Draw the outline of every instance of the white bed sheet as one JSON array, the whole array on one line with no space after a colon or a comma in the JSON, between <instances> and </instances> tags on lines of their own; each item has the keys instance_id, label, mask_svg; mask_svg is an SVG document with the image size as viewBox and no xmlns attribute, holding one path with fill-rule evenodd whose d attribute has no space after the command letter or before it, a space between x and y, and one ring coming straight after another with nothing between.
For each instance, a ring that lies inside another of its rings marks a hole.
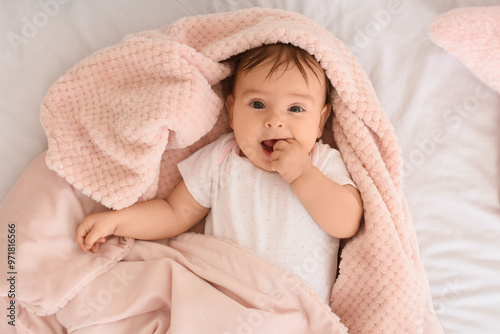
<instances>
[{"instance_id":1,"label":"white bed sheet","mask_svg":"<svg viewBox=\"0 0 500 334\"><path fill-rule=\"evenodd\" d=\"M281 8L302 13L316 20L345 42L360 60L370 77L381 102L393 123L399 138L405 163L405 191L413 214L422 257L428 275L436 311L446 333L497 333L500 323L500 219L499 192L500 96L475 78L461 63L431 42L427 33L428 25L434 17L455 7L500 5L498 0L389 0L385 1L333 0L288 1L284 0L191 0L187 1L161 0L74 0L0 1L0 201L31 161L46 148L46 138L39 122L39 106L50 84L77 62L97 50L117 42L126 34L159 27L183 16L212 13L256 6Z\"/></svg>"}]
</instances>

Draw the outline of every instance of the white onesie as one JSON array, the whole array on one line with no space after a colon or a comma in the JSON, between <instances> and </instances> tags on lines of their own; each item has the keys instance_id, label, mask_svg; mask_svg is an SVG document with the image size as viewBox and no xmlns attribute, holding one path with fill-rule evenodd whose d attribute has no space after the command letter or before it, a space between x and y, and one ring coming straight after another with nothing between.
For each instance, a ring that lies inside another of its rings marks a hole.
<instances>
[{"instance_id":1,"label":"white onesie","mask_svg":"<svg viewBox=\"0 0 500 334\"><path fill-rule=\"evenodd\" d=\"M243 246L300 278L326 302L328 302L335 278L337 265L338 239L330 236L319 227L296 196L291 187L278 173L269 172L257 167L245 157L241 157L232 132L222 136L217 140L196 152L187 159L179 163L178 166L186 185L193 197L203 206L211 209L206 219L205 234L223 238ZM320 142L316 144L317 160L312 162L327 176L341 185L350 184L354 186L339 152Z\"/></svg>"}]
</instances>

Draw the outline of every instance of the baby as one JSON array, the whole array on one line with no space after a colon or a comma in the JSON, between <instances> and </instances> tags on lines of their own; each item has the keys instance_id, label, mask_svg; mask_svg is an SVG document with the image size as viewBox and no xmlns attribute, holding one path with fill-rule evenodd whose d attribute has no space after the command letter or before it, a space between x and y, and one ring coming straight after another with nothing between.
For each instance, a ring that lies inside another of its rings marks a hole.
<instances>
[{"instance_id":1,"label":"baby","mask_svg":"<svg viewBox=\"0 0 500 334\"><path fill-rule=\"evenodd\" d=\"M361 198L348 173L339 152L317 140L322 134L323 128L331 112L330 95L330 84L320 64L304 50L288 44L273 44L253 49L234 57L235 67L234 75L229 80L229 90L226 102L232 132L221 137L178 164L183 179L165 200L157 199L136 204L122 210L101 212L87 216L77 228L77 241L82 250L95 252L108 235L114 235L149 240L171 238L187 231L206 216L205 234L223 238L243 246L300 278L324 300L328 301L336 274L338 245L339 238L349 238L357 232L363 212Z\"/></svg>"}]
</instances>

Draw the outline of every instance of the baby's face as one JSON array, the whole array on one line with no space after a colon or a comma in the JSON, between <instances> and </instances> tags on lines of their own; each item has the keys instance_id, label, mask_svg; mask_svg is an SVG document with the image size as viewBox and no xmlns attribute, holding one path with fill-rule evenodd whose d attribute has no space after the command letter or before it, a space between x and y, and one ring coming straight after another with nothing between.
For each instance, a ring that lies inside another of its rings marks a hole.
<instances>
[{"instance_id":1,"label":"baby's face","mask_svg":"<svg viewBox=\"0 0 500 334\"><path fill-rule=\"evenodd\" d=\"M228 96L226 105L228 109L230 122L242 154L257 166L271 172L270 159L274 143L278 140L293 138L305 148L307 152L311 151L317 138L321 136L324 125L329 114L329 106L325 104L325 78L319 67L316 75L308 66L304 66L308 80L306 81L297 66L290 64L288 69L279 68L268 78L272 63L266 62L247 72L240 73L236 79L233 94Z\"/></svg>"}]
</instances>

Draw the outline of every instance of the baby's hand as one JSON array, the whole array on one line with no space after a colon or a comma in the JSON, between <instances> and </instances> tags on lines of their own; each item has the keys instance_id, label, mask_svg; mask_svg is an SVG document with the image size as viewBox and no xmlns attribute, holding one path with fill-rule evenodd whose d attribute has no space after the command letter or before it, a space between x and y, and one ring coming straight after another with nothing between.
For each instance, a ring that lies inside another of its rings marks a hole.
<instances>
[{"instance_id":1,"label":"baby's hand","mask_svg":"<svg viewBox=\"0 0 500 334\"><path fill-rule=\"evenodd\" d=\"M112 211L108 211L99 213L92 214L84 218L78 227L76 233L77 242L80 248L84 251L90 250L90 251L95 253L99 248L100 244L106 242L106 236L113 234L118 225Z\"/></svg>"},{"instance_id":2,"label":"baby's hand","mask_svg":"<svg viewBox=\"0 0 500 334\"><path fill-rule=\"evenodd\" d=\"M309 169L312 165L309 154L302 145L292 138L288 139L280 140L274 144L272 153L270 157L271 159L271 166L274 171L278 172L285 181L291 183Z\"/></svg>"}]
</instances>

